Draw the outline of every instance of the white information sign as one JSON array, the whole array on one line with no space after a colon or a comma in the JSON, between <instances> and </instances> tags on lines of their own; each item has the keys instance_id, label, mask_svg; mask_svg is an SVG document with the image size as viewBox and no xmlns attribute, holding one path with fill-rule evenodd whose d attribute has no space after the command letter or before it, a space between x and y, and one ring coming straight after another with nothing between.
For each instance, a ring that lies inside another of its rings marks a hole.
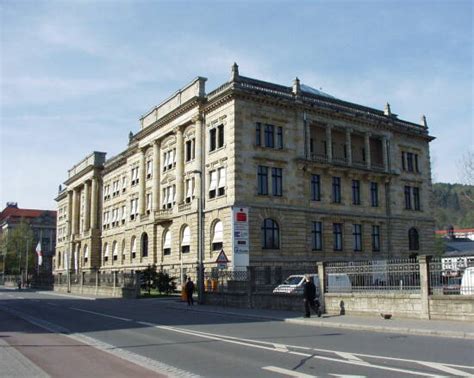
<instances>
[{"instance_id":1,"label":"white information sign","mask_svg":"<svg viewBox=\"0 0 474 378\"><path fill-rule=\"evenodd\" d=\"M233 235L232 242L232 250L233 254L232 263L233 270L245 270L249 264L249 252L250 248L249 243L249 209L245 207L234 207L232 210L232 231Z\"/></svg>"}]
</instances>

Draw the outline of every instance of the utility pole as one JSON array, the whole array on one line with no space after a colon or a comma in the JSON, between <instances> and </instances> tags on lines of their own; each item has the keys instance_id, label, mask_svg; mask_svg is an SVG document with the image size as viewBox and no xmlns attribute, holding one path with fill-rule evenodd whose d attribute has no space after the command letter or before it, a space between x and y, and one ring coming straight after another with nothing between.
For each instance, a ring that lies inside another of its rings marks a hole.
<instances>
[{"instance_id":1,"label":"utility pole","mask_svg":"<svg viewBox=\"0 0 474 378\"><path fill-rule=\"evenodd\" d=\"M25 278L25 285L27 288L28 282L28 243L29 241L27 236L26 238L26 256L25 261L26 259L25 265L25 269L26 273Z\"/></svg>"}]
</instances>

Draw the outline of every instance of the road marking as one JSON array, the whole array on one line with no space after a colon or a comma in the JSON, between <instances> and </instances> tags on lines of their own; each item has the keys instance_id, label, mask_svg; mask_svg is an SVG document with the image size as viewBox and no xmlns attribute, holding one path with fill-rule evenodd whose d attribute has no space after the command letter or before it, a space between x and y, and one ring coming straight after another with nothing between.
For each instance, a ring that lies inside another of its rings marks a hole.
<instances>
[{"instance_id":1,"label":"road marking","mask_svg":"<svg viewBox=\"0 0 474 378\"><path fill-rule=\"evenodd\" d=\"M472 376L472 375L457 369L452 368L440 363L426 362L424 362L420 361L419 363L428 367L434 368L435 369L440 370L450 375L459 376Z\"/></svg>"},{"instance_id":2,"label":"road marking","mask_svg":"<svg viewBox=\"0 0 474 378\"><path fill-rule=\"evenodd\" d=\"M363 360L357 357L353 354L344 352L335 352L335 354L340 356L341 357L351 361L356 361L363 362Z\"/></svg>"},{"instance_id":3,"label":"road marking","mask_svg":"<svg viewBox=\"0 0 474 378\"><path fill-rule=\"evenodd\" d=\"M24 297L20 296L16 298L20 299L26 299Z\"/></svg>"},{"instance_id":4,"label":"road marking","mask_svg":"<svg viewBox=\"0 0 474 378\"><path fill-rule=\"evenodd\" d=\"M276 349L282 352L288 352L288 349L286 345L282 344L275 343L273 344Z\"/></svg>"},{"instance_id":5,"label":"road marking","mask_svg":"<svg viewBox=\"0 0 474 378\"><path fill-rule=\"evenodd\" d=\"M76 308L70 307L70 309L77 311L88 313L96 315L115 319L129 322L133 320L131 319L126 318L110 315L105 314L87 310Z\"/></svg>"},{"instance_id":6,"label":"road marking","mask_svg":"<svg viewBox=\"0 0 474 378\"><path fill-rule=\"evenodd\" d=\"M266 370L288 376L302 378L316 378L316 376L306 374L286 369L273 366L266 366L261 369Z\"/></svg>"},{"instance_id":7,"label":"road marking","mask_svg":"<svg viewBox=\"0 0 474 378\"><path fill-rule=\"evenodd\" d=\"M55 306L57 307L60 305L54 304L56 303L46 302L47 304L51 306Z\"/></svg>"}]
</instances>

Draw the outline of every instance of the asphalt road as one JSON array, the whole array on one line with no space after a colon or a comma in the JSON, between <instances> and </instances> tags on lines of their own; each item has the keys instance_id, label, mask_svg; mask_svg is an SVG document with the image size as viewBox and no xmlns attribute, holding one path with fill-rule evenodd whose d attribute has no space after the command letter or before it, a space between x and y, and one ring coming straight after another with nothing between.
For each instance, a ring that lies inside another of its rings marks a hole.
<instances>
[{"instance_id":1,"label":"asphalt road","mask_svg":"<svg viewBox=\"0 0 474 378\"><path fill-rule=\"evenodd\" d=\"M40 332L44 341L36 344L34 362L51 376L62 376L49 366L67 360L67 352L74 356L74 348L59 348L65 356L59 355L47 362L41 360L41 348L47 349L50 338L59 335L74 341L73 346L81 345L80 351L97 350L94 367L82 364L69 371L69 376L111 376L116 362L104 358L103 354L127 363L119 370L126 376L125 369L149 369L149 373L177 376L236 377L293 377L355 375L373 377L439 376L474 375L474 341L448 338L363 332L348 330L325 328L196 311L175 299L151 300L121 300L117 299L85 300L33 292L0 290L0 335L11 336L14 331L20 337L12 325L21 322L28 322L33 329L23 326L23 336ZM30 359L31 352L21 344L14 347ZM100 360L104 361L104 369L100 369Z\"/></svg>"}]
</instances>

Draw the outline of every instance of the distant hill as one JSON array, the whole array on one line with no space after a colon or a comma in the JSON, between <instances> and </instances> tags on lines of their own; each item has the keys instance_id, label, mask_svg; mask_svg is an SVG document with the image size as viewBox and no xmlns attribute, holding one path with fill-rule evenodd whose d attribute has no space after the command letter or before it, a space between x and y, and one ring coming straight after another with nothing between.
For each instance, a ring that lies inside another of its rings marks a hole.
<instances>
[{"instance_id":1,"label":"distant hill","mask_svg":"<svg viewBox=\"0 0 474 378\"><path fill-rule=\"evenodd\" d=\"M467 199L465 193L468 193L471 198L474 198L474 186L457 184L437 183L433 185L433 214L435 218L437 229L445 229L451 225L455 228L474 228L474 203Z\"/></svg>"}]
</instances>

